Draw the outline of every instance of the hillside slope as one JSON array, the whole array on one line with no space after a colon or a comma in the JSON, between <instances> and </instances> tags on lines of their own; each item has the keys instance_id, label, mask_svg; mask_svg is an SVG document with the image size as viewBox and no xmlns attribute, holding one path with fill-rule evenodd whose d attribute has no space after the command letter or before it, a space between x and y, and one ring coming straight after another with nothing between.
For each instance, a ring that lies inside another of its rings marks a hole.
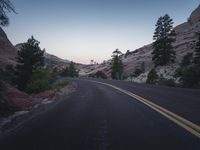
<instances>
[{"instance_id":1,"label":"hillside slope","mask_svg":"<svg viewBox=\"0 0 200 150\"><path fill-rule=\"evenodd\" d=\"M188 21L174 28L176 32L176 40L173 45L176 53L176 62L167 66L163 67L159 67L156 69L159 74L161 74L165 77L169 78L171 77L181 61L184 55L190 52L193 52L195 48L196 40L197 42L197 37L196 33L200 31L200 4L197 9L193 11L188 20ZM133 73L136 68L140 67L143 62L145 65L145 73L140 76L136 78L133 78L134 81L139 82L145 82L148 73L154 66L153 62L152 61L152 54L151 54L153 50L152 43L130 52L130 54L126 56L122 54L122 59L124 66L124 75L130 78L131 74ZM111 75L111 68L110 61L107 61L107 63L96 65L88 66L82 69L80 73L86 75L93 74L99 70L105 72L109 78Z\"/></svg>"}]
</instances>

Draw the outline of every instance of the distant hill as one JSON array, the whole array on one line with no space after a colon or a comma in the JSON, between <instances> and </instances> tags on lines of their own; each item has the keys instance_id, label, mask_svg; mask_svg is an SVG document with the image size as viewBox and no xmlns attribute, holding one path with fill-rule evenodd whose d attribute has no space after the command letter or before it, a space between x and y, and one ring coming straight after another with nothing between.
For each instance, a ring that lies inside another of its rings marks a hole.
<instances>
[{"instance_id":1,"label":"distant hill","mask_svg":"<svg viewBox=\"0 0 200 150\"><path fill-rule=\"evenodd\" d=\"M50 54L46 52L44 53L45 61L45 65L48 66L53 67L59 65L69 64L71 62L68 60L62 59L54 55ZM22 43L20 43L16 45L15 44L15 48L18 50L20 50L22 45Z\"/></svg>"}]
</instances>

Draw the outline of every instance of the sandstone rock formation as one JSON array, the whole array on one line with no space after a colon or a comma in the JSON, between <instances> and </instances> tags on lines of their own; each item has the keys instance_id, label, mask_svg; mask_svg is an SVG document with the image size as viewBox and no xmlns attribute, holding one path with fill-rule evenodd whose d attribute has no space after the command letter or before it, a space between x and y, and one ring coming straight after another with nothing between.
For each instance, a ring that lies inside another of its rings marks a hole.
<instances>
[{"instance_id":1,"label":"sandstone rock formation","mask_svg":"<svg viewBox=\"0 0 200 150\"><path fill-rule=\"evenodd\" d=\"M1 68L8 64L16 64L16 59L17 53L15 48L8 39L5 33L0 26L0 66Z\"/></svg>"}]
</instances>

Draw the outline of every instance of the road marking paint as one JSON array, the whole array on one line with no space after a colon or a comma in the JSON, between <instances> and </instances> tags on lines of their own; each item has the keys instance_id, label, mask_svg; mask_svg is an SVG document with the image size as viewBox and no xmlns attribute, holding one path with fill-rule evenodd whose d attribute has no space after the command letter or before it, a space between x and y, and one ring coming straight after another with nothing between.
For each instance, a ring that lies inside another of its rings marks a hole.
<instances>
[{"instance_id":1,"label":"road marking paint","mask_svg":"<svg viewBox=\"0 0 200 150\"><path fill-rule=\"evenodd\" d=\"M164 108L150 101L129 91L124 90L116 86L102 82L97 81L85 80L86 81L97 83L111 87L137 100L154 110L159 113L163 116L167 118L173 122L186 130L197 137L200 138L200 126L199 126L184 118Z\"/></svg>"}]
</instances>

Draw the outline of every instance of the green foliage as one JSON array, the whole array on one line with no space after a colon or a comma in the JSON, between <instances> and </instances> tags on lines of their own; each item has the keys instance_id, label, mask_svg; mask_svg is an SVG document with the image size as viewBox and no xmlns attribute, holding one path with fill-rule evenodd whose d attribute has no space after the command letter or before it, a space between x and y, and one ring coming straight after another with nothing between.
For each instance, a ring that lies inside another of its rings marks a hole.
<instances>
[{"instance_id":1,"label":"green foliage","mask_svg":"<svg viewBox=\"0 0 200 150\"><path fill-rule=\"evenodd\" d=\"M59 81L53 85L53 89L59 90L64 87L70 83L68 80L61 80Z\"/></svg>"},{"instance_id":2,"label":"green foliage","mask_svg":"<svg viewBox=\"0 0 200 150\"><path fill-rule=\"evenodd\" d=\"M193 63L197 65L200 65L200 33L196 33L198 34L198 42L196 44L195 54Z\"/></svg>"},{"instance_id":3,"label":"green foliage","mask_svg":"<svg viewBox=\"0 0 200 150\"><path fill-rule=\"evenodd\" d=\"M185 56L184 57L182 62L180 66L181 67L177 69L175 75L177 77L179 77L180 85L181 87L188 88L200 88L200 33L198 33L199 39L199 41L197 42L195 51L193 61L192 63L192 53L190 53Z\"/></svg>"},{"instance_id":4,"label":"green foliage","mask_svg":"<svg viewBox=\"0 0 200 150\"><path fill-rule=\"evenodd\" d=\"M61 79L62 80L57 81L58 79L58 74L54 72L49 72L49 70L47 69L39 69L35 71L34 71L31 77L29 84L27 85L26 92L31 93L39 93L43 92L47 90L60 90L60 89L70 83L68 82L70 81Z\"/></svg>"},{"instance_id":5,"label":"green foliage","mask_svg":"<svg viewBox=\"0 0 200 150\"><path fill-rule=\"evenodd\" d=\"M22 50L18 51L18 57L17 59L18 63L16 66L16 83L19 89L21 90L25 90L30 80L32 73L36 70L40 68L44 65L44 51L41 50L39 46L39 41L35 40L33 36L32 36L27 42L23 44L21 49Z\"/></svg>"},{"instance_id":6,"label":"green foliage","mask_svg":"<svg viewBox=\"0 0 200 150\"><path fill-rule=\"evenodd\" d=\"M26 92L31 93L38 93L51 89L51 86L49 81L47 80L43 80L45 79L41 80L43 79L39 80L32 81L30 84L29 83L26 89Z\"/></svg>"},{"instance_id":7,"label":"green foliage","mask_svg":"<svg viewBox=\"0 0 200 150\"><path fill-rule=\"evenodd\" d=\"M163 78L159 78L159 82L158 83L159 85L163 85L173 87L177 86L176 85L175 81L172 79L166 79L162 77Z\"/></svg>"},{"instance_id":8,"label":"green foliage","mask_svg":"<svg viewBox=\"0 0 200 150\"><path fill-rule=\"evenodd\" d=\"M75 63L71 61L68 72L70 77L77 77L78 76L78 72L77 72L75 67Z\"/></svg>"},{"instance_id":9,"label":"green foliage","mask_svg":"<svg viewBox=\"0 0 200 150\"><path fill-rule=\"evenodd\" d=\"M177 69L176 74L177 77L180 77L180 83L181 87L188 88L200 88L200 66L196 65L191 65L193 66L185 67L184 67Z\"/></svg>"},{"instance_id":10,"label":"green foliage","mask_svg":"<svg viewBox=\"0 0 200 150\"><path fill-rule=\"evenodd\" d=\"M171 62L174 62L175 58L175 52L173 49L172 43L175 41L174 35L175 37L175 33L173 29L173 21L170 17L170 16L166 14L162 17L159 18L156 24L156 27L153 38L154 38L155 42L153 43L153 47L154 49L152 53L153 56L152 59L156 67L157 66L163 66Z\"/></svg>"},{"instance_id":11,"label":"green foliage","mask_svg":"<svg viewBox=\"0 0 200 150\"><path fill-rule=\"evenodd\" d=\"M180 67L185 67L191 65L192 64L193 54L194 53L187 53L183 58L183 59L180 65L182 66Z\"/></svg>"},{"instance_id":12,"label":"green foliage","mask_svg":"<svg viewBox=\"0 0 200 150\"><path fill-rule=\"evenodd\" d=\"M61 72L61 76L65 76L65 77L69 76L69 68L67 67Z\"/></svg>"},{"instance_id":13,"label":"green foliage","mask_svg":"<svg viewBox=\"0 0 200 150\"><path fill-rule=\"evenodd\" d=\"M134 77L137 77L141 75L141 74L145 72L145 63L143 61L140 67L136 67L136 68L132 75L130 76Z\"/></svg>"},{"instance_id":14,"label":"green foliage","mask_svg":"<svg viewBox=\"0 0 200 150\"><path fill-rule=\"evenodd\" d=\"M151 84L156 84L158 81L159 77L156 72L155 69L152 69L149 73L147 77L146 83Z\"/></svg>"},{"instance_id":15,"label":"green foliage","mask_svg":"<svg viewBox=\"0 0 200 150\"><path fill-rule=\"evenodd\" d=\"M75 63L74 62L70 62L70 63L69 67L66 67L60 74L61 76L66 77L78 77L78 72L75 67Z\"/></svg>"},{"instance_id":16,"label":"green foliage","mask_svg":"<svg viewBox=\"0 0 200 150\"><path fill-rule=\"evenodd\" d=\"M8 26L9 24L9 19L7 15L8 12L12 12L16 13L14 7L10 1L11 0L0 0L0 26Z\"/></svg>"},{"instance_id":17,"label":"green foliage","mask_svg":"<svg viewBox=\"0 0 200 150\"><path fill-rule=\"evenodd\" d=\"M102 71L98 71L92 76L90 77L98 78L107 79L107 75L103 72Z\"/></svg>"},{"instance_id":18,"label":"green foliage","mask_svg":"<svg viewBox=\"0 0 200 150\"><path fill-rule=\"evenodd\" d=\"M30 81L28 85L27 84L26 92L31 93L38 93L51 89L51 77L52 79L51 75L48 70L44 69L42 69L35 71L32 75Z\"/></svg>"},{"instance_id":19,"label":"green foliage","mask_svg":"<svg viewBox=\"0 0 200 150\"><path fill-rule=\"evenodd\" d=\"M120 58L120 56L122 53L117 49L113 52L112 61L112 79L122 80L120 79L122 79L123 69L123 64Z\"/></svg>"},{"instance_id":20,"label":"green foliage","mask_svg":"<svg viewBox=\"0 0 200 150\"><path fill-rule=\"evenodd\" d=\"M136 68L133 74L131 75L134 77L136 77L141 76L139 75L143 73L141 69L140 68Z\"/></svg>"}]
</instances>

